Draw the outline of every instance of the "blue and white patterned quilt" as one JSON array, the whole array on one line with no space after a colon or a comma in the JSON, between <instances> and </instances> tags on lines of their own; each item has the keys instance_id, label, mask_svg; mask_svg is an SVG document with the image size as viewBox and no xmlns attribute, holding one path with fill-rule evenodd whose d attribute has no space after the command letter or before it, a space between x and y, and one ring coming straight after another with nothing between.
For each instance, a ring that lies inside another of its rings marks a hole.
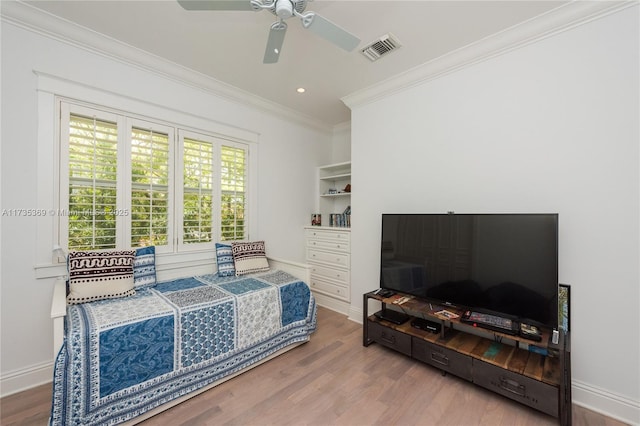
<instances>
[{"instance_id":1,"label":"blue and white patterned quilt","mask_svg":"<svg viewBox=\"0 0 640 426\"><path fill-rule=\"evenodd\" d=\"M261 360L290 344L306 341L316 327L316 305L308 285L281 270L257 275L221 278L214 274L162 282L151 288L137 290L135 296L68 306L64 342L55 363L51 425L108 425L123 422L174 399L190 393Z\"/></svg>"}]
</instances>

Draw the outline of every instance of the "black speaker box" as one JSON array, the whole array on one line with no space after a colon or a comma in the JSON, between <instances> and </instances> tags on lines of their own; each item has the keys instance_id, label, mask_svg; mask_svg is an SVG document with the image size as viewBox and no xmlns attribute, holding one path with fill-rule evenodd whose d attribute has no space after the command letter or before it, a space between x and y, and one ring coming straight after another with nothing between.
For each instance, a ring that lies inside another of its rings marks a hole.
<instances>
[{"instance_id":1,"label":"black speaker box","mask_svg":"<svg viewBox=\"0 0 640 426\"><path fill-rule=\"evenodd\" d=\"M441 323L428 320L420 318L416 318L411 321L411 326L415 328L433 333L440 333L441 329Z\"/></svg>"}]
</instances>

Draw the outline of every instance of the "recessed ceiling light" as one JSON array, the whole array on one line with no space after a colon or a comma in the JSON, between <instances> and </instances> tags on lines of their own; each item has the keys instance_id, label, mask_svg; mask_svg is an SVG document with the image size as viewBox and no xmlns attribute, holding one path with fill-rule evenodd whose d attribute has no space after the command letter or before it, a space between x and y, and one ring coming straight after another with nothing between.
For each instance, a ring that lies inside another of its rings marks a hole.
<instances>
[{"instance_id":1,"label":"recessed ceiling light","mask_svg":"<svg viewBox=\"0 0 640 426\"><path fill-rule=\"evenodd\" d=\"M299 93L303 93L307 90L305 89L306 88L300 87L295 90Z\"/></svg>"}]
</instances>

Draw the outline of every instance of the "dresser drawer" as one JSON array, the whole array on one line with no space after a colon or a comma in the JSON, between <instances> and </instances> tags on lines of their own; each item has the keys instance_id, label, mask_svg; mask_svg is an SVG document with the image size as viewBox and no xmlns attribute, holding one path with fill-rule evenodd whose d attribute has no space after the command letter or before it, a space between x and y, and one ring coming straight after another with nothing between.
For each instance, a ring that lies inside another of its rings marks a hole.
<instances>
[{"instance_id":1,"label":"dresser drawer","mask_svg":"<svg viewBox=\"0 0 640 426\"><path fill-rule=\"evenodd\" d=\"M470 357L415 337L413 337L412 348L412 356L414 358L469 381L472 381L472 358Z\"/></svg>"},{"instance_id":2,"label":"dresser drawer","mask_svg":"<svg viewBox=\"0 0 640 426\"><path fill-rule=\"evenodd\" d=\"M329 249L330 250L349 252L350 248L350 244L349 240L338 241L328 240L311 239L307 239L307 246L313 248Z\"/></svg>"},{"instance_id":3,"label":"dresser drawer","mask_svg":"<svg viewBox=\"0 0 640 426\"><path fill-rule=\"evenodd\" d=\"M321 266L320 265L310 264L310 271L311 275L320 278L327 278L337 282L344 285L348 285L350 281L350 275L349 270L343 269L339 269Z\"/></svg>"},{"instance_id":4,"label":"dresser drawer","mask_svg":"<svg viewBox=\"0 0 640 426\"><path fill-rule=\"evenodd\" d=\"M311 290L317 292L325 294L348 302L350 299L350 292L346 286L331 282L318 277L311 274L310 282L310 286Z\"/></svg>"},{"instance_id":5,"label":"dresser drawer","mask_svg":"<svg viewBox=\"0 0 640 426\"><path fill-rule=\"evenodd\" d=\"M350 255L347 253L340 253L330 252L308 248L307 249L307 260L313 262L321 262L330 265L341 266L339 267L349 268L350 264Z\"/></svg>"},{"instance_id":6,"label":"dresser drawer","mask_svg":"<svg viewBox=\"0 0 640 426\"><path fill-rule=\"evenodd\" d=\"M378 343L407 355L411 357L411 336L390 328L384 326L378 323L372 321L368 321L368 337Z\"/></svg>"},{"instance_id":7,"label":"dresser drawer","mask_svg":"<svg viewBox=\"0 0 640 426\"><path fill-rule=\"evenodd\" d=\"M307 239L311 239L318 240L318 239L331 241L338 242L344 242L349 243L350 239L350 232L343 230L314 229L306 229L305 236L306 234Z\"/></svg>"},{"instance_id":8,"label":"dresser drawer","mask_svg":"<svg viewBox=\"0 0 640 426\"><path fill-rule=\"evenodd\" d=\"M514 400L556 417L558 416L558 389L554 386L543 383L513 372L509 371L479 360L473 359L473 380L476 384Z\"/></svg>"}]
</instances>

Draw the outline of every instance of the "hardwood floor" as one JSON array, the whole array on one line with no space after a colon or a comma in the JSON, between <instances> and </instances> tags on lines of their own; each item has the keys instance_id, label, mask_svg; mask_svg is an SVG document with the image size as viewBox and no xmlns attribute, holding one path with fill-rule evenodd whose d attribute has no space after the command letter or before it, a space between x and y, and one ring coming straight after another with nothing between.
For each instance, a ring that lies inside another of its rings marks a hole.
<instances>
[{"instance_id":1,"label":"hardwood floor","mask_svg":"<svg viewBox=\"0 0 640 426\"><path fill-rule=\"evenodd\" d=\"M511 401L450 375L444 376L438 370L375 344L366 348L362 346L362 327L339 314L319 307L318 328L309 342L227 382L141 423L145 426L183 425L466 425L557 425L556 419ZM49 416L51 388L49 384L0 399L0 422L3 426L16 425L45 425ZM573 406L573 425L615 426L624 424L584 408Z\"/></svg>"}]
</instances>

